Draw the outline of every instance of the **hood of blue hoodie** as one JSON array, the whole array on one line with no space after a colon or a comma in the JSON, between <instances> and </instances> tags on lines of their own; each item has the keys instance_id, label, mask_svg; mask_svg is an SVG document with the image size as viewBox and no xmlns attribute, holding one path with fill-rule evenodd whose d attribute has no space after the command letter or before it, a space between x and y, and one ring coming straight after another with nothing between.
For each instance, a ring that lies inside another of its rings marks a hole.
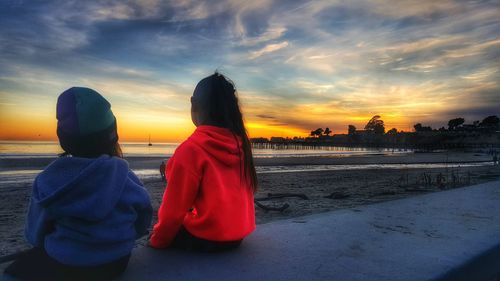
<instances>
[{"instance_id":1,"label":"hood of blue hoodie","mask_svg":"<svg viewBox=\"0 0 500 281\"><path fill-rule=\"evenodd\" d=\"M103 155L97 158L62 157L56 160L52 163L41 173L37 177L34 183L35 187L32 199L46 208L53 218L57 218L61 216L68 216L75 217L91 221L97 221L102 219L108 215L115 207L120 198L125 186L129 172L128 163L120 158Z\"/></svg>"}]
</instances>

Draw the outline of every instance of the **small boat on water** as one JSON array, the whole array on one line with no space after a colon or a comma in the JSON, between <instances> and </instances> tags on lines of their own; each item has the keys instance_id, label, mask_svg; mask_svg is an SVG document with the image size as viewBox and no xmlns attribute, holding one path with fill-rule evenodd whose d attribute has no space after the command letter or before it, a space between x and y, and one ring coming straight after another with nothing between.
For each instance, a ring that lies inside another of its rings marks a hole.
<instances>
[{"instance_id":1,"label":"small boat on water","mask_svg":"<svg viewBox=\"0 0 500 281\"><path fill-rule=\"evenodd\" d=\"M152 146L151 140L151 136L149 134L149 139L148 146Z\"/></svg>"}]
</instances>

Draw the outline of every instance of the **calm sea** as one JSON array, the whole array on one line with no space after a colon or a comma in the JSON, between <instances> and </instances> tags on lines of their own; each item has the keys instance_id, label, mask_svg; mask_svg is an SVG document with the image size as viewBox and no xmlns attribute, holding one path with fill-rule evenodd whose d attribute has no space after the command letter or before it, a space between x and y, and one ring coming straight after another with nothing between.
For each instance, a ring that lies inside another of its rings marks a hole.
<instances>
[{"instance_id":1,"label":"calm sea","mask_svg":"<svg viewBox=\"0 0 500 281\"><path fill-rule=\"evenodd\" d=\"M486 165L483 163L461 163L449 164L435 163L433 164L381 164L359 165L303 165L281 166L268 166L256 167L257 173L276 173L339 170L374 169L398 169L403 168L407 169L476 166ZM268 157L290 157L323 156L342 157L356 155L408 153L408 151L400 150L395 151L386 149L355 148L339 147L317 147L315 148L291 149L253 149L254 156L259 158ZM12 141L0 141L0 159L8 160L15 158L25 159L47 157L53 157L62 152L62 150L57 142ZM146 143L121 143L125 156L130 157L170 157L174 152L179 143L154 143L151 147ZM0 190L4 187L12 184L27 183L33 182L34 178L42 170L36 169L27 170L13 169L4 166L0 171ZM137 169L133 171L141 178L158 178L158 169Z\"/></svg>"},{"instance_id":2,"label":"calm sea","mask_svg":"<svg viewBox=\"0 0 500 281\"><path fill-rule=\"evenodd\" d=\"M387 153L397 153L406 151L395 151L383 149L365 148L331 147L321 147L312 149L253 149L254 157L289 157L312 156L338 156L361 155ZM57 155L63 151L57 142L29 141L0 141L0 158L44 157ZM151 147L146 143L123 142L121 145L125 156L129 157L140 156L167 157L173 154L179 143L154 143Z\"/></svg>"}]
</instances>

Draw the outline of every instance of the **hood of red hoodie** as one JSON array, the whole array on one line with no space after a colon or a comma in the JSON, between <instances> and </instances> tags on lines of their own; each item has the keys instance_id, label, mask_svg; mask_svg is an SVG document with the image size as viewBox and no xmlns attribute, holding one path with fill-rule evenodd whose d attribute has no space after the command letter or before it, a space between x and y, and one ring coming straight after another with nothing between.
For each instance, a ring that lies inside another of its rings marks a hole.
<instances>
[{"instance_id":1,"label":"hood of red hoodie","mask_svg":"<svg viewBox=\"0 0 500 281\"><path fill-rule=\"evenodd\" d=\"M189 138L198 145L214 159L227 165L233 165L239 163L243 157L242 142L240 137L230 131L229 129L215 126L202 125L197 127L193 134Z\"/></svg>"}]
</instances>

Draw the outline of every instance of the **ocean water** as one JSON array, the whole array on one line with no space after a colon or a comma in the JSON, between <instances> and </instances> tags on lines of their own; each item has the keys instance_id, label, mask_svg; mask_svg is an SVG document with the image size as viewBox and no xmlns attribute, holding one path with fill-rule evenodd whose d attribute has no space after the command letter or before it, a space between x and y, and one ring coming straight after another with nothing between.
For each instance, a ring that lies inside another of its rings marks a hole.
<instances>
[{"instance_id":1,"label":"ocean water","mask_svg":"<svg viewBox=\"0 0 500 281\"><path fill-rule=\"evenodd\" d=\"M409 152L404 150L398 150L367 148L331 147L314 147L302 149L263 149L253 148L254 157L293 157L316 156L343 156L358 155L404 153ZM63 152L58 143L59 142L41 141L0 141L0 158L4 158L47 157L54 156ZM151 147L146 143L123 142L121 145L124 155L127 157L149 156L154 157L169 157L174 153L179 143L154 143Z\"/></svg>"},{"instance_id":2,"label":"ocean water","mask_svg":"<svg viewBox=\"0 0 500 281\"><path fill-rule=\"evenodd\" d=\"M352 164L344 165L302 165L280 166L257 166L256 169L257 174L280 173L293 173L317 171L334 171L355 170L368 169L372 170L389 169L412 169L447 168L472 167L487 166L494 165L490 162L472 162L468 163L425 163L403 164L364 164L356 165ZM158 169L139 169L134 171L140 178L149 178L158 176Z\"/></svg>"},{"instance_id":3,"label":"ocean water","mask_svg":"<svg viewBox=\"0 0 500 281\"><path fill-rule=\"evenodd\" d=\"M354 155L382 154L397 153L403 153L406 151L395 151L365 148L329 147L295 149L285 149L281 148L273 149L253 149L254 157L258 158L281 157L331 156L334 157L342 157ZM21 159L52 157L63 152L58 142L42 141L0 141L0 159L3 159L5 163L14 158ZM168 157L172 155L179 144L177 143L154 143L151 147L146 143L123 142L121 145L125 157ZM0 187L12 184L29 183L33 181L36 176L41 170L35 169L29 170L11 169L7 166L0 170ZM293 171L288 167L275 166L267 167L257 167L257 173L264 173L304 171L324 170L332 169L335 167L323 166L294 166ZM139 177L144 179L158 176L158 169L140 169L135 171ZM354 169L356 165L345 166L344 169Z\"/></svg>"},{"instance_id":4,"label":"ocean water","mask_svg":"<svg viewBox=\"0 0 500 281\"><path fill-rule=\"evenodd\" d=\"M44 141L0 141L0 158L12 158L35 157L50 157L62 153L63 151L58 142ZM141 143L125 142L120 144L125 155L126 156L168 156L172 155L179 143L156 143L152 146L150 146L146 143Z\"/></svg>"},{"instance_id":5,"label":"ocean water","mask_svg":"<svg viewBox=\"0 0 500 281\"><path fill-rule=\"evenodd\" d=\"M302 165L280 166L268 166L256 167L257 173L261 174L266 173L292 173L314 171L347 170L370 169L407 169L468 167L488 165L487 163L481 162L476 163L463 163L445 164L441 163L425 164L386 164L352 165ZM407 153L410 151L398 150L394 151L386 149L354 148L339 147L308 148L306 149L253 149L254 157L295 157L318 156L346 157L354 155L365 155L382 154L386 155L402 153ZM62 152L62 150L57 142L38 142L0 141L0 158L7 162L11 159L16 158L25 159L43 157L53 157ZM126 143L121 143L123 151L126 157L167 157L172 155L179 144L177 143L156 143L149 147L146 143ZM41 170L39 169L24 170L16 169L12 169L8 168L0 170L0 187L15 184L31 183ZM142 179L159 177L158 169L137 169L133 171Z\"/></svg>"}]
</instances>

